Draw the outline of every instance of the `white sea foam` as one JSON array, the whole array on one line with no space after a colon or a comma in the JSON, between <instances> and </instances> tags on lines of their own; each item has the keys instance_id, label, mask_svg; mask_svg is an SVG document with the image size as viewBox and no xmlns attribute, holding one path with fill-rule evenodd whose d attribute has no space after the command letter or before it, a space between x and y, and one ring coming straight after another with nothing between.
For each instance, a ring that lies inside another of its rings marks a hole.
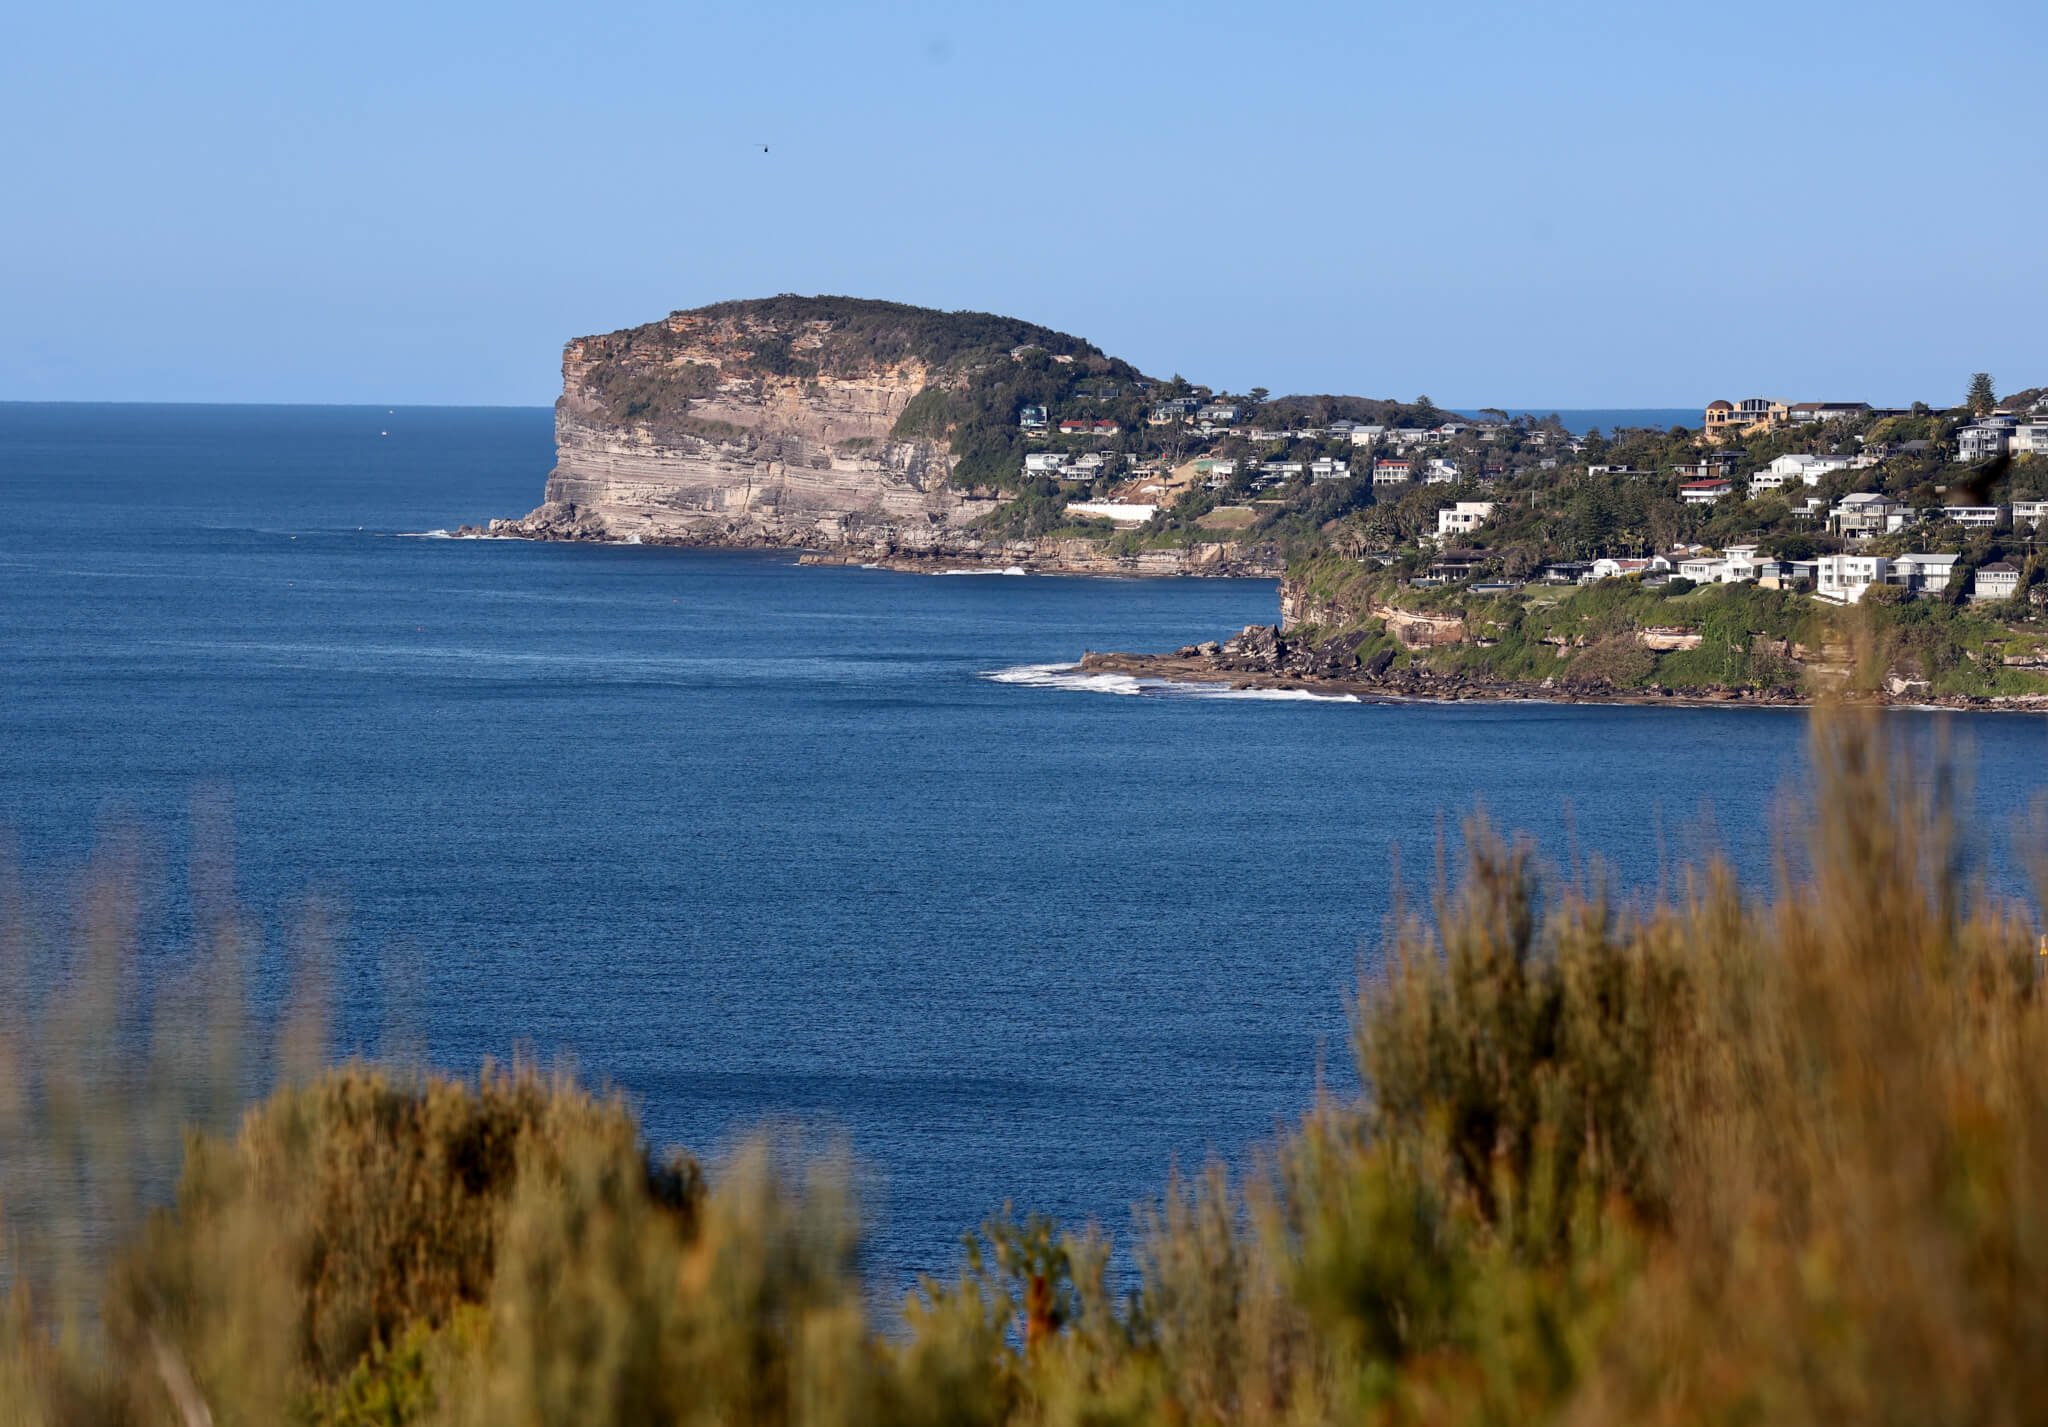
<instances>
[{"instance_id":1,"label":"white sea foam","mask_svg":"<svg viewBox=\"0 0 2048 1427\"><path fill-rule=\"evenodd\" d=\"M1001 569L979 568L963 568L949 569L937 572L942 575L953 576L1024 576L1028 574L1027 570L1019 566L1011 566Z\"/></svg>"},{"instance_id":2,"label":"white sea foam","mask_svg":"<svg viewBox=\"0 0 2048 1427\"><path fill-rule=\"evenodd\" d=\"M983 677L995 682L1028 686L1125 695L1136 695L1147 692L1138 678L1121 674L1080 673L1078 664L1057 663L1051 664L1021 665L984 673Z\"/></svg>"},{"instance_id":3,"label":"white sea foam","mask_svg":"<svg viewBox=\"0 0 2048 1427\"><path fill-rule=\"evenodd\" d=\"M1021 665L988 672L981 677L1001 683L1062 690L1175 699L1232 699L1274 701L1308 701L1334 703L1356 703L1361 701L1352 694L1327 695L1300 689L1233 688L1224 684L1186 682L1136 676L1120 673L1083 673L1075 663Z\"/></svg>"}]
</instances>

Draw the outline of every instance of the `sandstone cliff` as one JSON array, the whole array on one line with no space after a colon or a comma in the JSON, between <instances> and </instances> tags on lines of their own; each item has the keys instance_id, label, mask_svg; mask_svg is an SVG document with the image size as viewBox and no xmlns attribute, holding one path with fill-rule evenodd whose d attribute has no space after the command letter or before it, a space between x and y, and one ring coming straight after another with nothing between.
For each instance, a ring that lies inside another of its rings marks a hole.
<instances>
[{"instance_id":1,"label":"sandstone cliff","mask_svg":"<svg viewBox=\"0 0 2048 1427\"><path fill-rule=\"evenodd\" d=\"M491 521L487 533L531 538L632 540L655 543L806 548L844 559L906 563L953 560L1060 568L1117 568L1134 573L1219 572L1246 568L1227 545L1119 559L1074 548L1075 541L1014 541L987 534L976 523L1002 504L1002 492L958 479L957 429L945 419L946 397L1000 379L1026 350L1047 361L1138 377L1078 338L1012 319L850 299L785 297L677 312L658 323L568 342L556 415L557 460L540 507L523 519Z\"/></svg>"}]
</instances>

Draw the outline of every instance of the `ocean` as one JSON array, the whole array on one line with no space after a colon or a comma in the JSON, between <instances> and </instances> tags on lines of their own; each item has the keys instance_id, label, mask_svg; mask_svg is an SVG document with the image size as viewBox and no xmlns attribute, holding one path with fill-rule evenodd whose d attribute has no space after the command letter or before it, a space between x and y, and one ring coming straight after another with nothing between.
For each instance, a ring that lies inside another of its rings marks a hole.
<instances>
[{"instance_id":1,"label":"ocean","mask_svg":"<svg viewBox=\"0 0 2048 1427\"><path fill-rule=\"evenodd\" d=\"M1648 428L1666 432L1675 425L1696 429L1703 423L1703 407L1680 408L1559 409L1555 408L1505 408L1508 415L1540 418L1556 415L1567 431L1582 436L1595 429L1610 437L1617 430L1629 428ZM1469 417L1478 415L1475 410L1462 413Z\"/></svg>"},{"instance_id":2,"label":"ocean","mask_svg":"<svg viewBox=\"0 0 2048 1427\"><path fill-rule=\"evenodd\" d=\"M1273 582L923 576L795 565L794 556L419 538L534 504L553 453L546 410L0 405L0 816L36 897L57 906L99 837L139 828L153 875L148 924L174 935L185 915L183 865L194 803L230 809L238 894L263 939L264 985L275 985L310 897L329 911L341 1049L372 1049L401 1021L438 1065L468 1070L484 1055L560 1055L636 1099L651 1139L715 1157L754 1127L782 1124L848 1147L863 1170L872 1268L884 1281L954 1267L960 1234L1006 1202L1121 1232L1174 1168L1242 1159L1329 1087L1351 1087L1346 997L1375 958L1399 886L1422 900L1472 812L1528 833L1565 869L1601 858L1628 885L1670 884L1687 855L1713 842L1753 881L1771 867L1773 797L1798 794L1805 719L1789 711L1366 704L1180 693L1065 673L1083 649L1165 649L1277 617ZM2023 890L2001 840L2042 786L2048 723L2019 717L1895 714L1902 737L1952 743L1975 774L1969 825L1993 884Z\"/></svg>"}]
</instances>

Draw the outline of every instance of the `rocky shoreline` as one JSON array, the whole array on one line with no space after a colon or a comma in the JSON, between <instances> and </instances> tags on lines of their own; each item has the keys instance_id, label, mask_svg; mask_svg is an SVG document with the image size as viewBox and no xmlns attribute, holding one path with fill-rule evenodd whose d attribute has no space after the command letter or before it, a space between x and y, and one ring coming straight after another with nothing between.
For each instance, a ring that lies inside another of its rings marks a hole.
<instances>
[{"instance_id":1,"label":"rocky shoreline","mask_svg":"<svg viewBox=\"0 0 2048 1427\"><path fill-rule=\"evenodd\" d=\"M1557 680L1518 681L1392 664L1392 655L1384 651L1359 664L1354 654L1362 635L1315 644L1287 637L1276 625L1249 626L1229 641L1184 646L1167 655L1085 651L1077 671L1240 689L1286 690L1394 702L1538 702L1640 706L1802 708L1813 706L1815 698L1788 690L1651 688L1623 689L1597 685L1569 685ZM1858 694L1846 700L1872 706L1990 712L2048 713L2048 695L1977 697L1877 694Z\"/></svg>"},{"instance_id":2,"label":"rocky shoreline","mask_svg":"<svg viewBox=\"0 0 2048 1427\"><path fill-rule=\"evenodd\" d=\"M463 525L453 533L456 538L646 545L678 548L777 550L797 553L801 564L825 566L854 566L937 575L965 570L1118 577L1280 578L1284 570L1275 552L1219 542L1128 553L1109 549L1101 541L1080 537L984 541L953 531L912 541L893 528L864 537L854 532L822 548L815 531L808 540L752 522L702 523L680 529L638 531L623 537L602 517L571 504L549 502L522 518L495 518L482 525Z\"/></svg>"}]
</instances>

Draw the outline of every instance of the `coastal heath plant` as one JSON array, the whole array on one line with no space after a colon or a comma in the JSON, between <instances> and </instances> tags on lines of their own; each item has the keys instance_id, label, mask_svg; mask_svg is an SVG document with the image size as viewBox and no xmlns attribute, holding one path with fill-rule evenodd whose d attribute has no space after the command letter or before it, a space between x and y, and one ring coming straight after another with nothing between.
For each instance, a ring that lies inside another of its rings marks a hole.
<instances>
[{"instance_id":1,"label":"coastal heath plant","mask_svg":"<svg viewBox=\"0 0 2048 1427\"><path fill-rule=\"evenodd\" d=\"M1007 1212L984 1226L957 1277L926 1282L889 1327L872 1322L858 1266L858 1208L844 1159L815 1159L770 1136L711 1172L648 1155L629 1106L521 1065L461 1080L356 1064L288 1080L226 1134L170 1096L145 1103L187 1139L176 1196L112 1228L111 1270L66 1299L9 1238L10 1305L0 1324L0 1423L422 1423L1127 1424L1836 1422L2031 1423L2048 1417L2036 1370L2048 1357L2048 1033L2034 953L2037 914L1992 898L1973 877L1950 775L1900 755L1896 722L1831 709L1814 717L1811 800L1784 827L1775 881L1752 893L1710 860L1665 900L1622 899L1597 875L1563 882L1523 843L1470 824L1463 873L1422 915L1400 917L1354 1008L1362 1097L1322 1101L1235 1180L1214 1166L1139 1213L1130 1293L1112 1292L1108 1240ZM26 1178L63 1187L97 1164L137 1165L167 1134L85 1106L121 1089L68 1026L129 1024L120 997L90 982L17 1018L5 1044L9 1125L46 1127ZM107 948L133 939L118 902L87 925Z\"/></svg>"}]
</instances>

